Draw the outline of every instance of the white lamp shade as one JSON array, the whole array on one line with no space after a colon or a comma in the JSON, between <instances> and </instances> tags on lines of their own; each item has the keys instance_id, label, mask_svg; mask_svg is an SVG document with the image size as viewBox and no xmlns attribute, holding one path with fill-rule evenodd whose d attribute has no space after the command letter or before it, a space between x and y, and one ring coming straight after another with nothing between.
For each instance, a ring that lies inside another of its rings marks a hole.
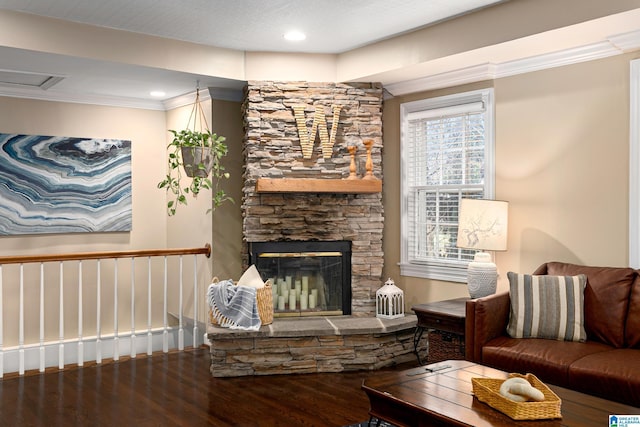
<instances>
[{"instance_id":1,"label":"white lamp shade","mask_svg":"<svg viewBox=\"0 0 640 427\"><path fill-rule=\"evenodd\" d=\"M459 209L457 246L461 248L485 250L498 251L503 251L507 249L508 207L508 202L482 199L461 199Z\"/></svg>"}]
</instances>

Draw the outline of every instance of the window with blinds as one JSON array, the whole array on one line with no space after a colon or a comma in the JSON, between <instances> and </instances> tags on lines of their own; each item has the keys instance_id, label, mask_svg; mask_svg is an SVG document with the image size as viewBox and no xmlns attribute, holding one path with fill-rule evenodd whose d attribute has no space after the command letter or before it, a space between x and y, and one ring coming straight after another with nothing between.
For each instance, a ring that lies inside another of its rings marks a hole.
<instances>
[{"instance_id":1,"label":"window with blinds","mask_svg":"<svg viewBox=\"0 0 640 427\"><path fill-rule=\"evenodd\" d=\"M492 91L486 90L407 103L401 105L402 137L402 231L401 274L405 275L455 281L465 281L467 263L473 259L475 251L457 248L458 214L460 198L493 198L493 140L492 136L493 120Z\"/></svg>"}]
</instances>

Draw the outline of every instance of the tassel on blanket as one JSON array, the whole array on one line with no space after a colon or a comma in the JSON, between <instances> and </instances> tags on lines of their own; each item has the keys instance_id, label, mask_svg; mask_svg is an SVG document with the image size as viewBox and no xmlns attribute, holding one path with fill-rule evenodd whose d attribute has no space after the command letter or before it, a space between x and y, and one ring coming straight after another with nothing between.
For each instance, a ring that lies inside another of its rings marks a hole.
<instances>
[{"instance_id":1,"label":"tassel on blanket","mask_svg":"<svg viewBox=\"0 0 640 427\"><path fill-rule=\"evenodd\" d=\"M235 286L232 280L227 280L217 283L213 283L209 285L207 292L207 298L211 309L212 317L217 321L220 326L232 329L252 330L256 331L260 329L261 323L258 311L256 292L256 288L241 286Z\"/></svg>"}]
</instances>

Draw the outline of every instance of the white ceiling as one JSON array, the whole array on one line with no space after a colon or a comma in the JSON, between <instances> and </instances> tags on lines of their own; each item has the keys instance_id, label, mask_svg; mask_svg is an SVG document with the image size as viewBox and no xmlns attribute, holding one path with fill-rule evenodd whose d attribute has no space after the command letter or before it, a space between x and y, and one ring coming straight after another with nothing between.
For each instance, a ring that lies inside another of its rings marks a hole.
<instances>
[{"instance_id":1,"label":"white ceiling","mask_svg":"<svg viewBox=\"0 0 640 427\"><path fill-rule=\"evenodd\" d=\"M0 0L0 8L82 23L244 51L270 51L320 53L339 53L423 27L436 22L502 1L498 0L261 0ZM296 43L285 42L283 34L293 29L303 31L307 36L306 40Z\"/></svg>"},{"instance_id":2,"label":"white ceiling","mask_svg":"<svg viewBox=\"0 0 640 427\"><path fill-rule=\"evenodd\" d=\"M299 52L310 53L339 53L417 29L504 0L212 0L0 0L0 9L4 9L93 25L243 51ZM232 80L74 57L36 52L0 46L0 70L8 70L64 76L49 92L63 94L65 99L82 99L85 103L94 97L102 102L111 96L116 104L119 98L127 98L130 106L139 100L141 106L148 105L150 81L166 92L165 100L194 91L194 82L199 81L202 87L240 89L245 83ZM295 29L306 33L306 41L290 42L283 39L284 32Z\"/></svg>"}]
</instances>

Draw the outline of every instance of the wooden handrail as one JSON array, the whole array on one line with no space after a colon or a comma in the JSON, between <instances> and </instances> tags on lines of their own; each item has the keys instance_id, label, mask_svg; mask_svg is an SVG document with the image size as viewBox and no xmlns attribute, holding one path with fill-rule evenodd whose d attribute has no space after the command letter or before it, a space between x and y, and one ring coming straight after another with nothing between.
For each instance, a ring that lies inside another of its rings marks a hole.
<instances>
[{"instance_id":1,"label":"wooden handrail","mask_svg":"<svg viewBox=\"0 0 640 427\"><path fill-rule=\"evenodd\" d=\"M37 255L7 256L0 257L0 265L39 262L52 262L82 260L105 259L140 257L167 256L181 255L204 254L208 259L211 255L211 246L208 242L204 247L198 248L157 249L145 250L115 251L87 252L59 254Z\"/></svg>"}]
</instances>

